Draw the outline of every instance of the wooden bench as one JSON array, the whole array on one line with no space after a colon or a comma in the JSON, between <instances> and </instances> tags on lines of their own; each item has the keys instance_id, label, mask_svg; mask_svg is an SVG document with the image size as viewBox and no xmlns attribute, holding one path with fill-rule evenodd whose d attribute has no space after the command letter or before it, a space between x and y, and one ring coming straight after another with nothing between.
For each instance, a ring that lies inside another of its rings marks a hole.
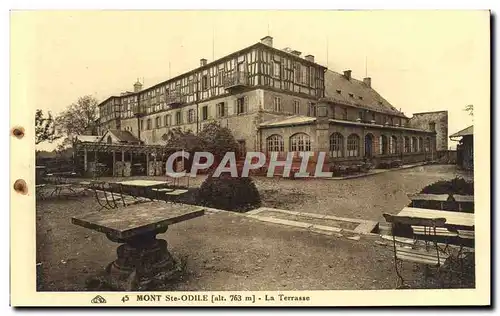
<instances>
[{"instance_id":1,"label":"wooden bench","mask_svg":"<svg viewBox=\"0 0 500 316\"><path fill-rule=\"evenodd\" d=\"M449 255L440 249L436 239L432 240L424 239L425 243L425 248L421 249L400 247L396 243L396 238L395 227L398 225L407 225L413 227L415 227L418 232L420 227L425 227L421 230L423 234L414 234L413 236L414 240L418 240L424 235L431 237L436 237L436 232L438 228L443 229L446 221L446 218L432 218L434 219L425 218L402 216L397 216L389 214L383 214L386 221L391 224L392 229L394 260L395 269L397 276L396 289L405 285L405 281L401 273L402 263L404 261L425 265L426 269L425 277L427 281L427 271L428 267L437 268L438 275L441 268L449 257ZM429 246L429 241L431 242L432 246Z\"/></svg>"}]
</instances>

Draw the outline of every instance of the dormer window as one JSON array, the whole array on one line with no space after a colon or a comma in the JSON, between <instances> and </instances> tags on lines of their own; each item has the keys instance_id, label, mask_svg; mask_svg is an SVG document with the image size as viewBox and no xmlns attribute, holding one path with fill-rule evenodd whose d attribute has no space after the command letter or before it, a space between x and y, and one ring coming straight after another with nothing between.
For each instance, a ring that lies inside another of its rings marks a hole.
<instances>
[{"instance_id":1,"label":"dormer window","mask_svg":"<svg viewBox=\"0 0 500 316\"><path fill-rule=\"evenodd\" d=\"M363 100L363 97L361 96L357 97L361 100Z\"/></svg>"},{"instance_id":2,"label":"dormer window","mask_svg":"<svg viewBox=\"0 0 500 316\"><path fill-rule=\"evenodd\" d=\"M354 97L353 93L349 93L349 95L351 98Z\"/></svg>"},{"instance_id":3,"label":"dormer window","mask_svg":"<svg viewBox=\"0 0 500 316\"><path fill-rule=\"evenodd\" d=\"M341 90L336 90L337 94L341 94Z\"/></svg>"},{"instance_id":4,"label":"dormer window","mask_svg":"<svg viewBox=\"0 0 500 316\"><path fill-rule=\"evenodd\" d=\"M381 105L383 104L382 101L378 101L378 104Z\"/></svg>"}]
</instances>

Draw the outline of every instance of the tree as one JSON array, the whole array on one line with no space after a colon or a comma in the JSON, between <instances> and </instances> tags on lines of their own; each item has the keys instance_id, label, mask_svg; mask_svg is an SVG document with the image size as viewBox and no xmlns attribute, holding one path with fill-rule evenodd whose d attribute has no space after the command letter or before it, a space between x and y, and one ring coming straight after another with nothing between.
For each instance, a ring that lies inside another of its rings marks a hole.
<instances>
[{"instance_id":1,"label":"tree","mask_svg":"<svg viewBox=\"0 0 500 316\"><path fill-rule=\"evenodd\" d=\"M166 143L166 148L171 148L175 151L180 150L184 150L190 152L192 152L203 150L201 138L197 136L190 130L184 131L180 128L173 128L161 137Z\"/></svg>"},{"instance_id":2,"label":"tree","mask_svg":"<svg viewBox=\"0 0 500 316\"><path fill-rule=\"evenodd\" d=\"M86 134L96 134L97 125L96 122L98 118L98 100L89 94L85 96L81 97L75 102L68 106L69 107L56 118L56 126L58 131L62 134L66 135L66 138L63 143L67 145L74 143L75 136Z\"/></svg>"},{"instance_id":3,"label":"tree","mask_svg":"<svg viewBox=\"0 0 500 316\"><path fill-rule=\"evenodd\" d=\"M48 112L48 117L44 117L43 111L37 108L35 116L35 144L39 144L46 141L50 143L60 138L61 136L56 134L55 122L52 116L51 112Z\"/></svg>"},{"instance_id":4,"label":"tree","mask_svg":"<svg viewBox=\"0 0 500 316\"><path fill-rule=\"evenodd\" d=\"M200 134L204 150L213 154L214 156L214 160L217 162L221 160L227 152L233 152L237 153L239 149L238 143L236 141L229 128L220 126L217 122L211 122L206 124Z\"/></svg>"},{"instance_id":5,"label":"tree","mask_svg":"<svg viewBox=\"0 0 500 316\"><path fill-rule=\"evenodd\" d=\"M467 113L471 116L473 116L473 106L474 105L470 104L466 106L464 110L464 111L469 112Z\"/></svg>"}]
</instances>

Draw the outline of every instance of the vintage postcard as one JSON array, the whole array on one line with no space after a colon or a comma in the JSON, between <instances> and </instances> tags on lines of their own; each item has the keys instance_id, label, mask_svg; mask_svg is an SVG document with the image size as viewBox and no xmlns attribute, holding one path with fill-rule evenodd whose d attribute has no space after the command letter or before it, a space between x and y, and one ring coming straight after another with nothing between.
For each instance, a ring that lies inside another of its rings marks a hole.
<instances>
[{"instance_id":1,"label":"vintage postcard","mask_svg":"<svg viewBox=\"0 0 500 316\"><path fill-rule=\"evenodd\" d=\"M354 306L491 305L490 221L490 11L159 11L11 11L11 249L11 306Z\"/></svg>"}]
</instances>

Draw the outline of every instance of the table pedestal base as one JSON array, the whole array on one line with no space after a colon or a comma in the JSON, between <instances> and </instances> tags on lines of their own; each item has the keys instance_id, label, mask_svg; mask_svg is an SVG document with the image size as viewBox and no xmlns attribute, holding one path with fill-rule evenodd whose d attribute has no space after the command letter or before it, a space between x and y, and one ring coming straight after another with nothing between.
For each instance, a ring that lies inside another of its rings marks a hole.
<instances>
[{"instance_id":1,"label":"table pedestal base","mask_svg":"<svg viewBox=\"0 0 500 316\"><path fill-rule=\"evenodd\" d=\"M167 248L167 242L162 239L156 239L156 234L161 232L140 235L129 239L120 239L110 236L106 236L113 242L124 243L117 248L117 259L108 265L105 272L105 285L100 284L109 290L128 291L155 290L164 287L166 282L177 278L182 274L184 263L170 254Z\"/></svg>"}]
</instances>

